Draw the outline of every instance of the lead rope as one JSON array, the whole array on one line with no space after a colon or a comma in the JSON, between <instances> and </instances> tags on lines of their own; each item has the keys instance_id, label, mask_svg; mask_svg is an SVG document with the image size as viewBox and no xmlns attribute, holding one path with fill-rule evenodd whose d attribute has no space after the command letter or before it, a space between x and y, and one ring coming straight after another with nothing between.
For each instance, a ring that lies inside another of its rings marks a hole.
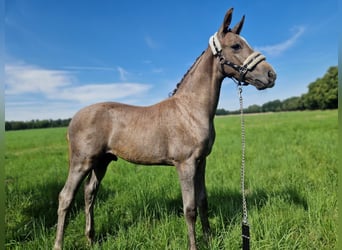
<instances>
[{"instance_id":1,"label":"lead rope","mask_svg":"<svg viewBox=\"0 0 342 250\"><path fill-rule=\"evenodd\" d=\"M250 248L250 236L248 220L247 207L246 199L245 194L245 126L243 110L243 109L242 87L240 83L238 86L238 90L240 106L240 110L241 130L241 144L242 148L241 155L241 181L242 203L242 249L245 250L249 250Z\"/></svg>"}]
</instances>

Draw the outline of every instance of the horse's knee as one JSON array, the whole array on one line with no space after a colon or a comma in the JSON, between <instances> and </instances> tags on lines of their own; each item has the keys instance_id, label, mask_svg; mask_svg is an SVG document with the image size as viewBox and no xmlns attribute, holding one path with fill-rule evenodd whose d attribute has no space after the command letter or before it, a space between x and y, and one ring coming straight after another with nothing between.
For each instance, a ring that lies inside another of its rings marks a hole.
<instances>
[{"instance_id":1,"label":"horse's knee","mask_svg":"<svg viewBox=\"0 0 342 250\"><path fill-rule=\"evenodd\" d=\"M196 221L197 213L197 211L196 206L188 206L186 207L185 207L184 211L186 219L192 221Z\"/></svg>"},{"instance_id":2,"label":"horse's knee","mask_svg":"<svg viewBox=\"0 0 342 250\"><path fill-rule=\"evenodd\" d=\"M67 212L70 205L73 199L72 194L70 194L65 190L64 189L60 192L59 197L59 201L58 214Z\"/></svg>"},{"instance_id":3,"label":"horse's knee","mask_svg":"<svg viewBox=\"0 0 342 250\"><path fill-rule=\"evenodd\" d=\"M85 200L86 204L87 202L92 203L96 192L98 187L98 183L94 181L90 182L89 182L84 185L84 190Z\"/></svg>"}]
</instances>

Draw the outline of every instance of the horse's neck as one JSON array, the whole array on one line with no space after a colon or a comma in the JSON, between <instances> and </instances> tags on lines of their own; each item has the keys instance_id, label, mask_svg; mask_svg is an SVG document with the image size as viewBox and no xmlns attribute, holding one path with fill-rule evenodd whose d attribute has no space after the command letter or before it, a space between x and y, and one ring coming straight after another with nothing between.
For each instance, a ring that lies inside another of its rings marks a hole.
<instances>
[{"instance_id":1,"label":"horse's neck","mask_svg":"<svg viewBox=\"0 0 342 250\"><path fill-rule=\"evenodd\" d=\"M218 70L218 63L212 54L211 50L208 48L203 54L197 61L196 63L184 78L175 95L179 101L182 105L186 105L188 109L193 112L193 115L206 115L209 119L213 119L215 114L219 98L221 86L224 77L222 75Z\"/></svg>"}]
</instances>

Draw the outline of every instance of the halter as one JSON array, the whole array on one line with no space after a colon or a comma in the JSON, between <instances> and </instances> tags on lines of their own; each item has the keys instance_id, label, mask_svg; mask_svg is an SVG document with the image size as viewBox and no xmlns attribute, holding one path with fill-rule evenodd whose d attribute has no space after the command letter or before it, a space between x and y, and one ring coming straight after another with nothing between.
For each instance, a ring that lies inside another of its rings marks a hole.
<instances>
[{"instance_id":1,"label":"halter","mask_svg":"<svg viewBox=\"0 0 342 250\"><path fill-rule=\"evenodd\" d=\"M243 81L245 86L249 84L244 81L245 79L245 75L246 75L248 71L252 71L255 66L262 61L266 59L264 55L263 55L259 52L254 52L246 58L247 59L243 62L242 66L236 64L226 59L222 54L222 47L217 37L217 32L212 36L210 37L209 42L210 47L212 51L213 55L217 57L222 68L222 70L224 65L227 65L238 71L240 75L239 79L235 79L237 80L240 86Z\"/></svg>"}]
</instances>

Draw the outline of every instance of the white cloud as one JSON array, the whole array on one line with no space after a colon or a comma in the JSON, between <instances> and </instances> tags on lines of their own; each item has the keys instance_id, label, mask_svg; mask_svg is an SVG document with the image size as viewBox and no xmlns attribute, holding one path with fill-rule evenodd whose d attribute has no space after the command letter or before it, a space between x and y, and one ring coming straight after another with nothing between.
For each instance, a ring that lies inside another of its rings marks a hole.
<instances>
[{"instance_id":1,"label":"white cloud","mask_svg":"<svg viewBox=\"0 0 342 250\"><path fill-rule=\"evenodd\" d=\"M285 51L287 50L295 44L305 31L305 27L301 26L298 26L293 28L294 34L288 39L283 42L273 45L263 46L255 48L260 51L264 52L270 55L276 56L281 54Z\"/></svg>"},{"instance_id":2,"label":"white cloud","mask_svg":"<svg viewBox=\"0 0 342 250\"><path fill-rule=\"evenodd\" d=\"M152 73L163 73L164 71L164 69L162 68L153 68L152 71Z\"/></svg>"},{"instance_id":3,"label":"white cloud","mask_svg":"<svg viewBox=\"0 0 342 250\"><path fill-rule=\"evenodd\" d=\"M137 83L110 83L108 84L95 84L85 85L81 86L69 87L59 90L58 94L48 95L49 98L54 99L52 98L58 99L74 101L81 103L90 103L103 101L107 101L125 98L127 97L141 95L151 87L150 85Z\"/></svg>"},{"instance_id":4,"label":"white cloud","mask_svg":"<svg viewBox=\"0 0 342 250\"><path fill-rule=\"evenodd\" d=\"M118 73L119 71L120 79L120 80L124 81L128 80L127 79L128 72L123 68L119 66L118 68L117 66Z\"/></svg>"},{"instance_id":5,"label":"white cloud","mask_svg":"<svg viewBox=\"0 0 342 250\"><path fill-rule=\"evenodd\" d=\"M14 64L5 65L5 93L6 97L5 110L5 114L6 120L19 120L42 119L50 118L53 119L69 117L81 107L97 102L108 101L121 101L126 102L127 99L133 99L137 100L144 97L145 92L153 86L148 84L138 83L95 83L84 85L79 84L77 77L69 71L61 70L52 70L32 65L24 64Z\"/></svg>"},{"instance_id":6,"label":"white cloud","mask_svg":"<svg viewBox=\"0 0 342 250\"><path fill-rule=\"evenodd\" d=\"M66 67L62 67L67 70L78 71L115 71L119 73L119 77L121 81L127 81L127 78L129 74L129 72L122 67L119 66L115 68L110 67L106 67L88 66L64 66Z\"/></svg>"},{"instance_id":7,"label":"white cloud","mask_svg":"<svg viewBox=\"0 0 342 250\"><path fill-rule=\"evenodd\" d=\"M116 69L111 67L105 67L89 66L64 66L66 67L62 67L67 70L86 71L116 71Z\"/></svg>"},{"instance_id":8,"label":"white cloud","mask_svg":"<svg viewBox=\"0 0 342 250\"><path fill-rule=\"evenodd\" d=\"M146 44L149 48L154 49L158 49L160 46L159 45L151 36L147 35L144 38Z\"/></svg>"},{"instance_id":9,"label":"white cloud","mask_svg":"<svg viewBox=\"0 0 342 250\"><path fill-rule=\"evenodd\" d=\"M73 76L69 73L65 71L51 70L41 68L36 66L20 64L16 65L14 64L12 65L5 65L5 93L8 95L12 95L24 93L38 93L36 92L45 93L49 93L54 92L58 89L66 86L71 84L75 80Z\"/></svg>"},{"instance_id":10,"label":"white cloud","mask_svg":"<svg viewBox=\"0 0 342 250\"><path fill-rule=\"evenodd\" d=\"M70 118L83 106L67 102L61 102L49 101L48 103L38 100L27 102L28 101L19 102L7 102L5 105L5 121L28 121L34 119L59 119L59 118L63 119Z\"/></svg>"},{"instance_id":11,"label":"white cloud","mask_svg":"<svg viewBox=\"0 0 342 250\"><path fill-rule=\"evenodd\" d=\"M47 99L70 100L77 101L81 103L93 100L109 100L118 99L141 94L150 88L151 85L139 83L96 83L84 85L76 85L78 81L74 75L67 71L50 70L35 66L22 64L18 65L6 65L5 68L6 77L5 92L7 96L13 96L25 94L43 94ZM121 77L124 78L127 73L123 68L118 67Z\"/></svg>"}]
</instances>

